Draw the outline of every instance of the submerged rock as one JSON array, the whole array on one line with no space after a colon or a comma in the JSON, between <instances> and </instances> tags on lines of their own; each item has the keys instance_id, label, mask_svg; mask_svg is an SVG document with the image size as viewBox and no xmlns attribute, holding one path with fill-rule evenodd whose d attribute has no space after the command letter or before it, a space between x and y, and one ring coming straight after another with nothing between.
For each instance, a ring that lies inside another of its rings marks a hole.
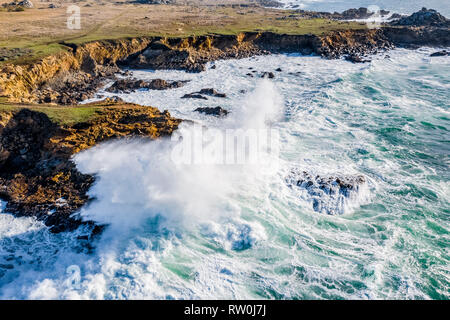
<instances>
[{"instance_id":1,"label":"submerged rock","mask_svg":"<svg viewBox=\"0 0 450 320\"><path fill-rule=\"evenodd\" d=\"M431 54L430 57L439 57L446 56L450 55L450 52L449 52L445 50L441 50L443 51L439 51Z\"/></svg>"},{"instance_id":2,"label":"submerged rock","mask_svg":"<svg viewBox=\"0 0 450 320\"><path fill-rule=\"evenodd\" d=\"M342 214L353 207L357 206L360 201L365 198L364 189L367 185L367 179L362 175L330 175L328 176L314 175L305 171L297 171L293 170L287 180L288 185L292 188L297 188L306 192L306 199L312 203L312 206L315 211L332 215Z\"/></svg>"},{"instance_id":3,"label":"submerged rock","mask_svg":"<svg viewBox=\"0 0 450 320\"><path fill-rule=\"evenodd\" d=\"M229 111L219 106L215 107L201 107L194 110L194 111L210 115L221 117L226 116L229 112Z\"/></svg>"}]
</instances>

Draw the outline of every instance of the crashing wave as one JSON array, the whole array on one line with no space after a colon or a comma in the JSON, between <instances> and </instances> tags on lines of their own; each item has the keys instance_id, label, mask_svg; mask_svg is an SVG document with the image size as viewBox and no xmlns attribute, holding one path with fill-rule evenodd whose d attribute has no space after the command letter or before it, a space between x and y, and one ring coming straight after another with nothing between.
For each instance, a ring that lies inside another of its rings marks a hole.
<instances>
[{"instance_id":1,"label":"crashing wave","mask_svg":"<svg viewBox=\"0 0 450 320\"><path fill-rule=\"evenodd\" d=\"M367 202L368 196L369 195L367 178L362 175L314 175L305 171L296 170L292 170L290 175L287 179L288 186L292 188L297 188L303 198L312 204L314 211L331 215L336 215L350 212L363 203Z\"/></svg>"}]
</instances>

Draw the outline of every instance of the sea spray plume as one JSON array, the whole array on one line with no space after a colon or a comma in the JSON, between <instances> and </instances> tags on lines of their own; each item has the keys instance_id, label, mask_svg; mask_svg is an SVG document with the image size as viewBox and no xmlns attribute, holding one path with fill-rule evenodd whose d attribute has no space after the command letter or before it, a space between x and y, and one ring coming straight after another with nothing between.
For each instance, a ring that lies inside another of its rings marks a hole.
<instances>
[{"instance_id":1,"label":"sea spray plume","mask_svg":"<svg viewBox=\"0 0 450 320\"><path fill-rule=\"evenodd\" d=\"M250 128L255 129L266 128L279 119L282 114L283 102L281 97L272 81L264 78L259 80L254 91L247 95L241 107L231 114L225 121L225 126L232 128Z\"/></svg>"},{"instance_id":2,"label":"sea spray plume","mask_svg":"<svg viewBox=\"0 0 450 320\"><path fill-rule=\"evenodd\" d=\"M92 219L97 222L108 224L115 228L128 228L138 226L147 218L151 218L160 215L170 223L187 223L213 217L219 210L222 196L230 191L231 185L226 176L228 172L217 170L211 166L176 166L171 160L170 154L173 143L167 140L152 141L138 140L117 141L104 144L94 149L81 153L75 158L80 169L84 172L98 173L98 180L89 193L96 199L80 213L85 218Z\"/></svg>"},{"instance_id":3,"label":"sea spray plume","mask_svg":"<svg viewBox=\"0 0 450 320\"><path fill-rule=\"evenodd\" d=\"M221 143L217 128L207 129L183 123L175 134L176 138L171 141L164 139L153 141L138 139L119 140L103 144L76 155L75 160L81 172L97 174L97 181L89 193L95 200L81 211L81 216L86 219L91 219L102 224L107 224L114 228L132 228L138 226L147 219L162 216L163 220L172 225L186 224L195 224L210 220L216 221L224 216L230 218L240 211L230 204L229 198L241 187L253 184L257 181L263 181L260 165L219 164L209 161L195 161L188 163L176 163L173 159L173 151L179 142L178 139L184 139L189 136L203 149L207 145L216 145ZM275 120L280 113L281 101L273 84L266 80L262 80L254 91L245 101L234 117L235 123L226 121L225 126L232 129L267 129L267 123ZM205 132L206 140L194 140L199 130ZM276 147L279 141L271 141ZM272 166L277 162L271 161Z\"/></svg>"}]
</instances>

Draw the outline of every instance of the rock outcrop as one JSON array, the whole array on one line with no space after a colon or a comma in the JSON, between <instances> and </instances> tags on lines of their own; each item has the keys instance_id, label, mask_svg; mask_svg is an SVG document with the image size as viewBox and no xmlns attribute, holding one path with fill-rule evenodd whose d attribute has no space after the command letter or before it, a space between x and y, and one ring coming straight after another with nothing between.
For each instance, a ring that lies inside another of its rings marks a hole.
<instances>
[{"instance_id":1,"label":"rock outcrop","mask_svg":"<svg viewBox=\"0 0 450 320\"><path fill-rule=\"evenodd\" d=\"M445 17L435 10L432 9L422 8L423 9L409 16L403 17L398 20L391 22L391 25L398 26L403 26L424 27L429 27L450 28L450 20Z\"/></svg>"},{"instance_id":2,"label":"rock outcrop","mask_svg":"<svg viewBox=\"0 0 450 320\"><path fill-rule=\"evenodd\" d=\"M222 117L226 116L229 112L229 111L219 106L215 107L201 107L194 110L194 111L208 115L214 115L212 116Z\"/></svg>"},{"instance_id":3,"label":"rock outcrop","mask_svg":"<svg viewBox=\"0 0 450 320\"><path fill-rule=\"evenodd\" d=\"M115 64L119 61L146 48L151 40L147 38L107 41L97 41L84 44L79 46L67 43L68 50L57 54L46 57L32 64L20 65L6 64L0 68L0 96L7 96L10 101L30 103L42 102L48 94L53 103L64 103L61 96L63 92L73 100L79 101L77 95L85 90L88 95L90 91L95 91L102 79L102 78L110 76L119 70ZM45 94L41 94L44 90L48 90Z\"/></svg>"},{"instance_id":4,"label":"rock outcrop","mask_svg":"<svg viewBox=\"0 0 450 320\"><path fill-rule=\"evenodd\" d=\"M136 90L142 89L159 90L163 90L182 87L187 81L168 81L161 79L155 79L148 81L133 79L120 79L113 83L110 87L106 89L106 91L116 93L129 93Z\"/></svg>"},{"instance_id":5,"label":"rock outcrop","mask_svg":"<svg viewBox=\"0 0 450 320\"><path fill-rule=\"evenodd\" d=\"M11 212L17 215L34 216L44 221L55 232L74 229L80 225L81 221L74 213L89 200L87 192L94 181L94 177L80 173L71 159L72 155L106 140L137 136L153 138L170 135L178 126L181 120L172 118L168 112L161 112L154 108L122 103L105 102L94 105L99 109L91 120L69 126L61 126L51 121L46 114L28 109L12 112L0 112L0 199L7 201L6 212Z\"/></svg>"},{"instance_id":6,"label":"rock outcrop","mask_svg":"<svg viewBox=\"0 0 450 320\"><path fill-rule=\"evenodd\" d=\"M203 96L205 95L215 97L223 98L227 97L225 93L221 93L217 91L213 88L204 88L199 91L183 95L181 98L186 99L184 98L189 98L202 99L207 100L207 98Z\"/></svg>"},{"instance_id":7,"label":"rock outcrop","mask_svg":"<svg viewBox=\"0 0 450 320\"><path fill-rule=\"evenodd\" d=\"M307 200L311 202L313 210L319 212L332 215L345 213L347 210L356 205L364 198L364 189L367 185L367 181L365 177L361 175L332 175L328 176L314 175L305 171L299 171L293 170L287 180L288 185L292 188L297 188L305 191Z\"/></svg>"},{"instance_id":8,"label":"rock outcrop","mask_svg":"<svg viewBox=\"0 0 450 320\"><path fill-rule=\"evenodd\" d=\"M255 37L259 37L257 33L243 33L235 36L233 35L204 36L181 38L182 39L170 38L157 38L140 54L131 56L127 61L127 65L136 68L167 69L173 69L184 70L192 72L200 72L206 70L206 63L212 61L221 59L238 58L243 58L265 53L265 51L254 45L252 41Z\"/></svg>"},{"instance_id":9,"label":"rock outcrop","mask_svg":"<svg viewBox=\"0 0 450 320\"><path fill-rule=\"evenodd\" d=\"M116 66L125 66L135 68L172 69L196 72L206 70L206 63L221 59L243 58L272 53L289 53L316 54L329 59L341 58L346 56L362 58L367 55L390 49L396 46L408 47L427 46L450 46L449 20L433 10L425 9L408 17L403 18L377 29L362 29L335 31L317 35L308 34L298 35L279 34L268 32L246 32L235 35L210 35L181 38L155 37L145 37L125 40L95 41L81 45L67 44L68 50L45 58L33 64L21 65L5 64L0 70L0 96L6 96L9 100L17 102L49 102L63 104L73 104L90 97L102 85L105 78L114 78L114 74L120 70Z\"/></svg>"}]
</instances>

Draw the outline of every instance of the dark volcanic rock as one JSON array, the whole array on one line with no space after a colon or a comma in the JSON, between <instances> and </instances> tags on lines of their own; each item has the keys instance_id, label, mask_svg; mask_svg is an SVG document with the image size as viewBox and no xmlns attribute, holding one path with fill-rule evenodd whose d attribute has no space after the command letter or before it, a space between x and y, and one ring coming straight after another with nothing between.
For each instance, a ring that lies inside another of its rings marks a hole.
<instances>
[{"instance_id":1,"label":"dark volcanic rock","mask_svg":"<svg viewBox=\"0 0 450 320\"><path fill-rule=\"evenodd\" d=\"M300 172L293 170L287 180L288 185L292 188L298 188L305 191L307 200L311 201L314 210L320 212L332 215L345 213L348 209L357 204L364 195L363 187L367 184L366 178L361 175L335 175L327 176L313 175L305 171Z\"/></svg>"},{"instance_id":2,"label":"dark volcanic rock","mask_svg":"<svg viewBox=\"0 0 450 320\"><path fill-rule=\"evenodd\" d=\"M216 89L210 88L204 88L199 91L194 93L202 94L210 96L225 98L226 96L226 94L224 93L220 93L215 90Z\"/></svg>"},{"instance_id":3,"label":"dark volcanic rock","mask_svg":"<svg viewBox=\"0 0 450 320\"><path fill-rule=\"evenodd\" d=\"M226 94L217 92L214 88L204 88L199 91L187 94L186 94L180 98L191 98L202 99L207 100L207 98L203 96L206 95L216 97L225 98L226 96Z\"/></svg>"},{"instance_id":4,"label":"dark volcanic rock","mask_svg":"<svg viewBox=\"0 0 450 320\"><path fill-rule=\"evenodd\" d=\"M150 81L139 80L133 79L121 79L114 82L112 86L106 89L106 91L116 93L124 92L127 93L140 89L163 90L182 87L187 81L168 81L161 79L154 79Z\"/></svg>"},{"instance_id":5,"label":"dark volcanic rock","mask_svg":"<svg viewBox=\"0 0 450 320\"><path fill-rule=\"evenodd\" d=\"M216 107L201 107L194 110L194 111L210 115L221 117L225 116L230 112L226 110L219 106Z\"/></svg>"},{"instance_id":6,"label":"dark volcanic rock","mask_svg":"<svg viewBox=\"0 0 450 320\"><path fill-rule=\"evenodd\" d=\"M183 99L189 99L187 98L198 99L207 100L209 99L199 94L195 93L189 93L191 94L186 94L181 97Z\"/></svg>"},{"instance_id":7,"label":"dark volcanic rock","mask_svg":"<svg viewBox=\"0 0 450 320\"><path fill-rule=\"evenodd\" d=\"M445 50L441 50L443 51L439 51L434 53L429 56L432 57L439 57L446 56L450 55L450 52L449 52Z\"/></svg>"},{"instance_id":8,"label":"dark volcanic rock","mask_svg":"<svg viewBox=\"0 0 450 320\"><path fill-rule=\"evenodd\" d=\"M447 28L450 27L450 20L445 17L435 10L431 9L422 8L422 10L418 12L414 13L410 16L401 18L398 20L391 23L391 25L402 26L414 26L443 27Z\"/></svg>"}]
</instances>

